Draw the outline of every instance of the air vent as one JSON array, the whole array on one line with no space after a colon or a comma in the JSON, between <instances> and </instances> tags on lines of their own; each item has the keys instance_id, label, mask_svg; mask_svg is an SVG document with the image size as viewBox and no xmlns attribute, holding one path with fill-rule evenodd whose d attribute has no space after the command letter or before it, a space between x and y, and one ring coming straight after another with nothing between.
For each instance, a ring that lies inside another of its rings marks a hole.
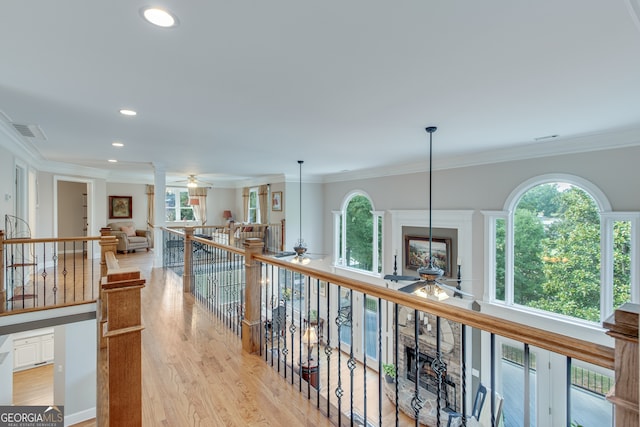
<instances>
[{"instance_id":1,"label":"air vent","mask_svg":"<svg viewBox=\"0 0 640 427\"><path fill-rule=\"evenodd\" d=\"M42 140L47 140L43 132L39 126L31 124L31 125L12 123L13 127L23 136L27 138Z\"/></svg>"}]
</instances>

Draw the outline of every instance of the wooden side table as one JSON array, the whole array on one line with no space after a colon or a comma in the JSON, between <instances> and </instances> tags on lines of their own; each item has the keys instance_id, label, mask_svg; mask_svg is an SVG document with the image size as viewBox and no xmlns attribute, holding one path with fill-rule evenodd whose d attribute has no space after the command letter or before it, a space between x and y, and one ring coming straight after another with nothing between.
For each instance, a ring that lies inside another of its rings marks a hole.
<instances>
[{"instance_id":1,"label":"wooden side table","mask_svg":"<svg viewBox=\"0 0 640 427\"><path fill-rule=\"evenodd\" d=\"M301 375L302 379L310 383L311 387L319 390L319 367L318 362L312 358L308 360L304 359L300 361L300 365Z\"/></svg>"}]
</instances>

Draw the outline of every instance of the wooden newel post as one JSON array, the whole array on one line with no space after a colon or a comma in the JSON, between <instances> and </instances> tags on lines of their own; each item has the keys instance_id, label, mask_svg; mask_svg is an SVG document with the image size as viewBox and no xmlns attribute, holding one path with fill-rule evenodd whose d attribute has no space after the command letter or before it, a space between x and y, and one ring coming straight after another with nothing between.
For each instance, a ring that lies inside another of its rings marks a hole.
<instances>
[{"instance_id":1,"label":"wooden newel post","mask_svg":"<svg viewBox=\"0 0 640 427\"><path fill-rule=\"evenodd\" d=\"M194 227L185 227L184 246L184 260L183 283L183 293L189 293L191 289L192 279L192 254Z\"/></svg>"},{"instance_id":2,"label":"wooden newel post","mask_svg":"<svg viewBox=\"0 0 640 427\"><path fill-rule=\"evenodd\" d=\"M107 339L108 413L109 426L118 427L124 426L131 427L137 427L142 426L142 371L141 348L141 333L143 329L141 322L141 308L140 293L145 283L138 269L110 269L102 284L103 294L107 301L107 321L102 335Z\"/></svg>"},{"instance_id":3,"label":"wooden newel post","mask_svg":"<svg viewBox=\"0 0 640 427\"><path fill-rule=\"evenodd\" d=\"M101 270L101 278L107 276L108 269L106 257L106 254L110 252L115 255L117 252L117 238L111 235L111 228L105 227L100 229L101 239L99 242L101 250L100 266ZM103 293L103 289L100 282L99 286L98 311L98 339L99 349L106 348L107 343L102 333L107 317L107 301L104 297Z\"/></svg>"},{"instance_id":4,"label":"wooden newel post","mask_svg":"<svg viewBox=\"0 0 640 427\"><path fill-rule=\"evenodd\" d=\"M639 425L639 356L638 337L640 304L625 303L610 317L604 323L604 327L610 330L606 333L615 339L615 387L606 398L615 405L615 423L617 427L635 426Z\"/></svg>"},{"instance_id":5,"label":"wooden newel post","mask_svg":"<svg viewBox=\"0 0 640 427\"><path fill-rule=\"evenodd\" d=\"M105 256L107 252L113 252L115 255L117 252L117 238L111 234L111 228L104 227L100 229L101 239L99 243L101 248L101 257L100 259L101 273L100 277L103 277L107 275L107 265Z\"/></svg>"},{"instance_id":6,"label":"wooden newel post","mask_svg":"<svg viewBox=\"0 0 640 427\"><path fill-rule=\"evenodd\" d=\"M5 268L4 261L4 231L0 229L0 313L3 313L6 309L6 293L4 275Z\"/></svg>"},{"instance_id":7,"label":"wooden newel post","mask_svg":"<svg viewBox=\"0 0 640 427\"><path fill-rule=\"evenodd\" d=\"M261 342L261 302L260 263L255 260L254 257L263 253L264 243L260 238L247 238L244 244L245 250L245 279L246 283L245 288L245 310L244 317L242 321L242 346L244 351L253 354L259 353Z\"/></svg>"}]
</instances>

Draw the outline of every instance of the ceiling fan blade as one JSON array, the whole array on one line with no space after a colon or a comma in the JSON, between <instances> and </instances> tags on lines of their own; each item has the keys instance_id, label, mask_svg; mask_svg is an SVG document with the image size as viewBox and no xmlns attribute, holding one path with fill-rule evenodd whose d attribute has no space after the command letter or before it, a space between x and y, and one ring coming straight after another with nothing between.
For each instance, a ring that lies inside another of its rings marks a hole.
<instances>
[{"instance_id":1,"label":"ceiling fan blade","mask_svg":"<svg viewBox=\"0 0 640 427\"><path fill-rule=\"evenodd\" d=\"M457 293L458 294L472 298L476 298L472 294L468 293L449 285L443 283L439 281L435 281L436 285L443 289L454 293L454 297Z\"/></svg>"},{"instance_id":2,"label":"ceiling fan blade","mask_svg":"<svg viewBox=\"0 0 640 427\"><path fill-rule=\"evenodd\" d=\"M405 276L388 274L384 276L385 281L386 280L401 281L411 281L420 280L420 278L419 277L409 276Z\"/></svg>"},{"instance_id":3,"label":"ceiling fan blade","mask_svg":"<svg viewBox=\"0 0 640 427\"><path fill-rule=\"evenodd\" d=\"M403 287L398 289L400 291L408 293L413 293L427 285L427 282L423 281L419 281L412 284Z\"/></svg>"}]
</instances>

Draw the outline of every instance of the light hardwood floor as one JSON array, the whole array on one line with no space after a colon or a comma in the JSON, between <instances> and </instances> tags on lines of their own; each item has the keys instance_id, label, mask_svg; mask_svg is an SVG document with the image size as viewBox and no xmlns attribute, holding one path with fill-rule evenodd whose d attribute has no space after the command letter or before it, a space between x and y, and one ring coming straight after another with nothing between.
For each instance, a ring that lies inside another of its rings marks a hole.
<instances>
[{"instance_id":1,"label":"light hardwood floor","mask_svg":"<svg viewBox=\"0 0 640 427\"><path fill-rule=\"evenodd\" d=\"M194 301L192 295L182 293L182 280L172 272L151 268L152 253L117 255L121 267L137 266L148 281L142 292L142 319L145 329L142 334L143 400L143 422L145 426L327 426L331 424L310 402L282 380L260 357L244 353L241 348L241 341L213 316ZM94 424L82 424L87 427Z\"/></svg>"},{"instance_id":2,"label":"light hardwood floor","mask_svg":"<svg viewBox=\"0 0 640 427\"><path fill-rule=\"evenodd\" d=\"M260 356L247 354L242 351L240 339L219 320L194 300L193 296L182 293L182 278L169 271L152 267L153 253L140 252L129 254L117 254L120 267L138 267L147 282L141 294L143 323L142 344L143 387L142 394L143 425L151 426L328 426L333 424L316 407L316 400L309 400L300 393L298 379L292 385L290 379L286 380ZM354 411L362 414L364 404L370 417L377 419L377 396L370 394L364 400L361 370L356 369L357 376L354 380ZM326 388L326 375L330 372L334 389L337 376L337 364L332 363L329 370L321 368L320 382L322 398L330 397L332 404L336 404L335 392ZM385 396L383 403L383 425L395 425L395 408ZM345 364L347 356L343 356L342 373L346 398L350 390L349 374ZM376 389L377 375L372 370L366 379L369 392ZM400 425L414 425L415 421L400 413ZM104 387L104 368L99 366L98 387ZM73 427L95 427L97 421L89 420ZM348 397L341 409L345 412L349 412ZM321 367L327 363L321 360ZM342 422L348 422L344 416Z\"/></svg>"}]
</instances>

